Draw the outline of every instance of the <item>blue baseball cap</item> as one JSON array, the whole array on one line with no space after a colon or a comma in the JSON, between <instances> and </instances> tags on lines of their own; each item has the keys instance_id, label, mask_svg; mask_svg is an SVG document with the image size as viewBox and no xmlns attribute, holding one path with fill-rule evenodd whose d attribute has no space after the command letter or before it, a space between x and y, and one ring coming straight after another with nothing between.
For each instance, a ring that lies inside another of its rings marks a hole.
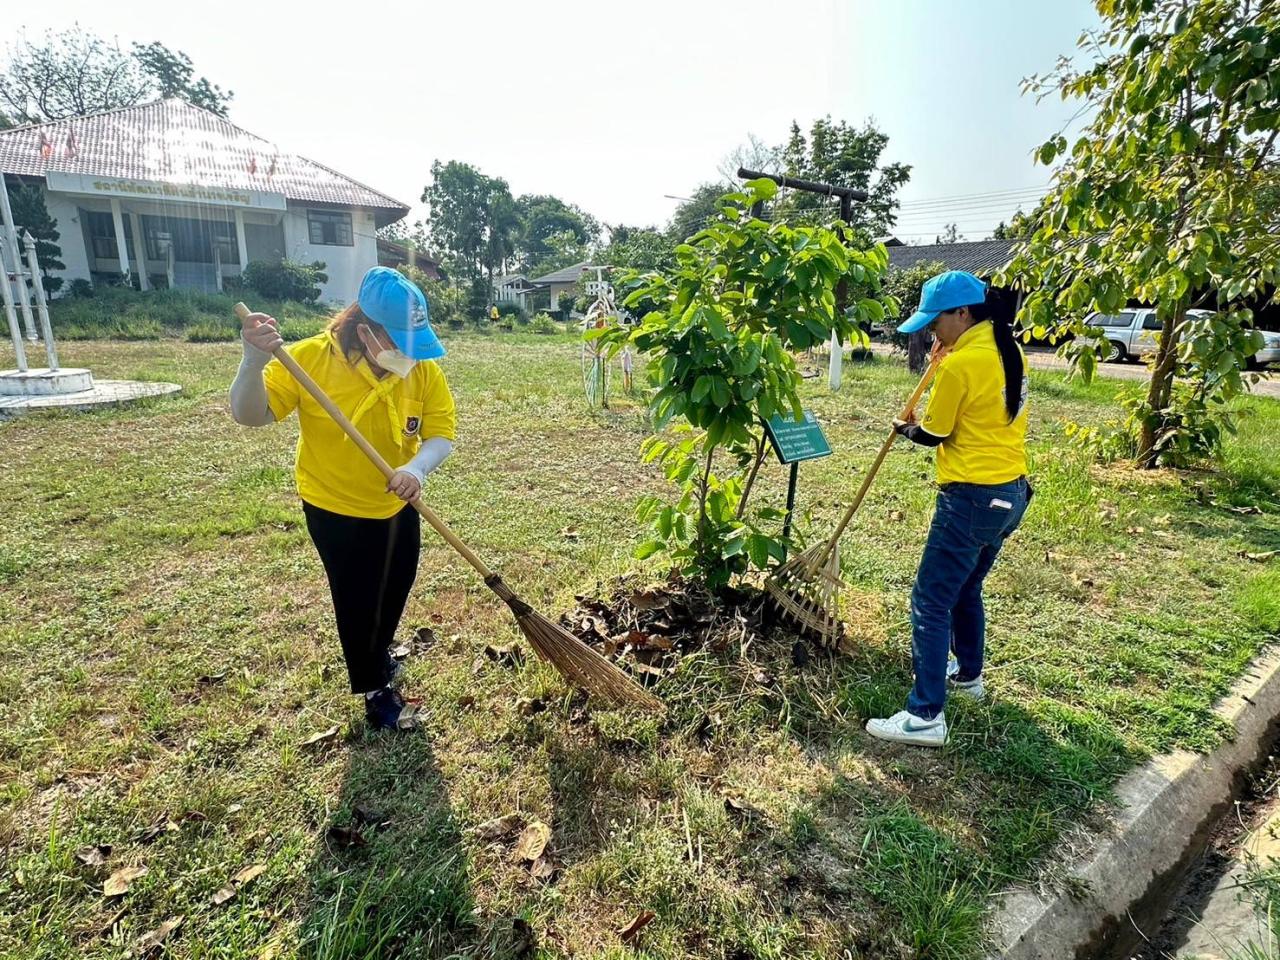
<instances>
[{"instance_id":1,"label":"blue baseball cap","mask_svg":"<svg viewBox=\"0 0 1280 960\"><path fill-rule=\"evenodd\" d=\"M963 271L947 271L931 278L923 286L919 309L906 321L897 328L899 333L908 334L918 332L933 322L940 313L961 307L984 303L986 296L986 284L973 274Z\"/></svg>"},{"instance_id":2,"label":"blue baseball cap","mask_svg":"<svg viewBox=\"0 0 1280 960\"><path fill-rule=\"evenodd\" d=\"M384 327L398 348L406 355L415 360L434 360L445 356L446 351L430 325L428 301L422 291L399 272L390 268L379 266L370 269L363 278L358 295L358 305L365 316Z\"/></svg>"}]
</instances>

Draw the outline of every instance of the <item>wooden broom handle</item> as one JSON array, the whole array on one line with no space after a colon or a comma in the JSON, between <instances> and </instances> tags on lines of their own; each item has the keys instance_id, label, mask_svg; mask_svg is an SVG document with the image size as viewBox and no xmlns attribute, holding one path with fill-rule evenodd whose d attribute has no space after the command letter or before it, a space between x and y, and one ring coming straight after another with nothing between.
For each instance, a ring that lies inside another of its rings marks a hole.
<instances>
[{"instance_id":1,"label":"wooden broom handle","mask_svg":"<svg viewBox=\"0 0 1280 960\"><path fill-rule=\"evenodd\" d=\"M882 464L898 436L896 429L892 429L880 449L854 497L829 541L827 549L823 551L818 560L817 567L825 562L854 515L860 507ZM939 348L934 349L929 364L916 387L906 402L899 419L907 420L930 384L946 351Z\"/></svg>"},{"instance_id":2,"label":"wooden broom handle","mask_svg":"<svg viewBox=\"0 0 1280 960\"><path fill-rule=\"evenodd\" d=\"M282 345L273 351L273 355L320 405L389 481L396 472L306 371L293 358ZM443 520L421 501L418 496L410 502L434 530L486 580L493 576L492 572L469 547L458 538ZM252 311L240 301L232 308L242 322Z\"/></svg>"}]
</instances>

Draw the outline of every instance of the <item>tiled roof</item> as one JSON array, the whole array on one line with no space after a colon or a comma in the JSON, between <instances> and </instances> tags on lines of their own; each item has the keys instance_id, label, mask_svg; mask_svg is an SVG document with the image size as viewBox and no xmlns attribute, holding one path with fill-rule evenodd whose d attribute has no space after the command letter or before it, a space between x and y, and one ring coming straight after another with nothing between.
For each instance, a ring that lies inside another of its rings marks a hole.
<instances>
[{"instance_id":1,"label":"tiled roof","mask_svg":"<svg viewBox=\"0 0 1280 960\"><path fill-rule=\"evenodd\" d=\"M936 261L941 262L947 270L963 270L984 278L991 276L1007 263L1011 256L1015 240L984 240L946 244L932 244L893 246L888 249L890 267L897 269L908 269L918 264Z\"/></svg>"},{"instance_id":2,"label":"tiled roof","mask_svg":"<svg viewBox=\"0 0 1280 960\"><path fill-rule=\"evenodd\" d=\"M0 172L39 177L51 171L145 181L280 193L292 200L374 208L380 211L379 222L391 222L407 213L409 206L310 159L278 151L275 145L240 128L214 113L173 98L87 116L0 131ZM49 156L42 155L47 143Z\"/></svg>"},{"instance_id":3,"label":"tiled roof","mask_svg":"<svg viewBox=\"0 0 1280 960\"><path fill-rule=\"evenodd\" d=\"M567 283L578 282L584 271L591 267L590 261L584 261L533 279L534 284Z\"/></svg>"}]
</instances>

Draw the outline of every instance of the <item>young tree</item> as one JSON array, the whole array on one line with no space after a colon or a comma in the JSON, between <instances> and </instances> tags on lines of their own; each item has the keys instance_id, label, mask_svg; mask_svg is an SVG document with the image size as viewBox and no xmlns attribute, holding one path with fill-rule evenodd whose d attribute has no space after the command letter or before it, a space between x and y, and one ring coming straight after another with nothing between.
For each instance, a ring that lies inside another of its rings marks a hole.
<instances>
[{"instance_id":1,"label":"young tree","mask_svg":"<svg viewBox=\"0 0 1280 960\"><path fill-rule=\"evenodd\" d=\"M1275 295L1280 276L1280 248L1275 205L1280 114L1280 3L1254 0L1096 0L1103 28L1081 38L1095 53L1095 62L1082 69L1064 60L1050 77L1029 79L1028 89L1084 99L1093 119L1073 142L1058 134L1038 149L1036 158L1045 165L1063 159L1032 236L1019 247L1004 280L1027 291L1021 322L1030 335L1086 333L1081 317L1089 311L1116 312L1132 300L1153 304L1163 324L1144 399L1133 401L1123 432L1140 466L1185 461L1216 449L1221 430L1231 426L1226 402L1246 387L1245 362L1262 344L1246 299ZM1088 375L1095 361L1090 340L1080 337L1070 352ZM1187 316L1193 306L1213 309L1211 316Z\"/></svg>"},{"instance_id":2,"label":"young tree","mask_svg":"<svg viewBox=\"0 0 1280 960\"><path fill-rule=\"evenodd\" d=\"M48 31L40 42L32 42L23 36L8 48L8 62L0 79L0 108L12 124L54 121L124 107L162 96L177 96L224 116L232 95L202 77L195 81L190 59L184 53L172 51L160 43L137 45L128 54L115 43L75 26L58 32Z\"/></svg>"},{"instance_id":3,"label":"young tree","mask_svg":"<svg viewBox=\"0 0 1280 960\"><path fill-rule=\"evenodd\" d=\"M781 556L784 545L763 528L779 519L776 511L746 509L752 463L765 454L761 423L774 415L800 417L799 376L792 353L826 343L834 329L845 343L859 338L862 323L882 320L893 303L879 294L888 256L881 245L866 250L849 244L845 233L824 227L767 222L749 215L755 203L772 200L778 188L763 178L721 198L716 216L687 242L676 246L671 268L622 282L633 290L624 303L649 310L637 328L611 326L591 334L617 347L629 341L650 357L651 408L657 433L645 443L645 459L659 462L682 492L674 504L653 496L642 500L641 518L652 521L656 537L640 547L641 558L665 550L684 572L698 575L714 588L725 585L732 576ZM851 286L851 307L837 309L835 290L842 277Z\"/></svg>"},{"instance_id":4,"label":"young tree","mask_svg":"<svg viewBox=\"0 0 1280 960\"><path fill-rule=\"evenodd\" d=\"M48 294L53 295L61 288L64 279L52 275L52 271L65 270L65 265L60 259L62 251L57 242L60 236L56 222L48 213L43 193L37 186L25 186L9 179L7 184L13 218L19 238L28 231L36 242L35 246L44 288ZM25 257L25 247L20 253Z\"/></svg>"}]
</instances>

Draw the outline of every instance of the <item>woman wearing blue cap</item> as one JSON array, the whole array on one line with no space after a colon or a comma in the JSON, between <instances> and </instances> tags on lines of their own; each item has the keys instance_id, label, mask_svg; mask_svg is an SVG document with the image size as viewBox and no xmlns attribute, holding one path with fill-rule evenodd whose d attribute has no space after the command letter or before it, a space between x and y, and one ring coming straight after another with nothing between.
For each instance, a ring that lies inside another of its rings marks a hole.
<instances>
[{"instance_id":1,"label":"woman wearing blue cap","mask_svg":"<svg viewBox=\"0 0 1280 960\"><path fill-rule=\"evenodd\" d=\"M1027 365L1008 318L992 307L985 284L970 272L950 271L931 278L923 288L920 308L898 331L909 334L929 327L947 353L939 366L922 422L895 421L896 430L915 443L937 449L937 505L911 596L914 684L905 709L890 718L868 720L866 731L880 739L926 746L942 746L947 738L944 704L948 691L982 700L985 623L982 585L1005 541L1019 526L1032 493L1026 477Z\"/></svg>"},{"instance_id":2,"label":"woman wearing blue cap","mask_svg":"<svg viewBox=\"0 0 1280 960\"><path fill-rule=\"evenodd\" d=\"M398 729L404 701L391 685L399 666L388 652L417 572L420 544L419 513L408 503L418 496L425 478L449 456L455 436L455 406L444 376L435 361L446 353L431 327L424 293L396 271L376 266L364 276L356 302L340 313L323 333L292 345L288 351L390 464L401 464L389 483L321 407L270 354L283 343L274 317L251 313L242 324L243 356L230 396L233 419L246 426L264 426L298 411L300 431L294 472L309 532L325 568L352 692L364 695L367 719L374 728Z\"/></svg>"}]
</instances>

